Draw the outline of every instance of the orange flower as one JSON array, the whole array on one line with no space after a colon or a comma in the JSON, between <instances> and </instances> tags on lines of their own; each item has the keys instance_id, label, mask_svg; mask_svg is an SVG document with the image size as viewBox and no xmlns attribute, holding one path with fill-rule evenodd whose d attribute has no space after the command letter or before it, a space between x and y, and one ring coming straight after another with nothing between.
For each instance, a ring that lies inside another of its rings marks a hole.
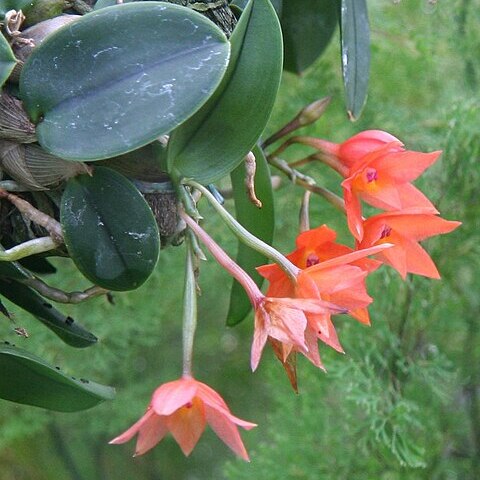
<instances>
[{"instance_id":1,"label":"orange flower","mask_svg":"<svg viewBox=\"0 0 480 480\"><path fill-rule=\"evenodd\" d=\"M448 233L460 226L461 222L445 220L436 215L432 214L430 210L414 209L409 209L403 211L382 213L369 218L363 223L364 234L362 241L358 243L358 248L365 248L387 242L395 246L379 253L377 258L397 270L404 280L408 272L432 278L439 279L440 275L435 265L429 255L417 242L436 235Z\"/></svg>"},{"instance_id":2,"label":"orange flower","mask_svg":"<svg viewBox=\"0 0 480 480\"><path fill-rule=\"evenodd\" d=\"M281 349L285 358L293 351L299 351L317 366L321 367L316 338L307 327L306 313L318 314L337 313L346 313L345 309L334 304L324 301L317 295L313 297L291 298L286 294L283 299L281 294L273 298L263 294L250 276L237 264L226 253L197 223L186 214L182 214L182 218L207 248L221 266L233 276L242 286L245 290L255 311L255 326L251 354L251 366L253 371L257 368L265 345L267 341L277 344L276 354ZM295 266L283 257L290 267L293 277L301 271Z\"/></svg>"},{"instance_id":3,"label":"orange flower","mask_svg":"<svg viewBox=\"0 0 480 480\"><path fill-rule=\"evenodd\" d=\"M354 250L344 245L336 243L336 232L325 225L301 233L296 240L296 249L286 256L293 264L303 270L331 259L337 258L354 252ZM257 269L262 275L269 280L270 284L267 295L275 297L280 296L284 297L294 295L294 287L285 274L278 266L274 264L261 266ZM368 254L351 262L351 264L368 273L377 269L382 263L373 259L365 258ZM364 318L369 315L365 310L365 313L360 313L361 318L358 320L368 323ZM355 310L349 313L357 319Z\"/></svg>"},{"instance_id":4,"label":"orange flower","mask_svg":"<svg viewBox=\"0 0 480 480\"><path fill-rule=\"evenodd\" d=\"M369 153L356 162L351 166L347 177L342 183L347 214L347 219L350 231L358 241L362 240L363 230L360 199L373 206L388 211L410 208L422 208L434 213L438 212L428 198L410 183L437 160L441 153L440 151L428 153L400 150L402 144L393 142Z\"/></svg>"},{"instance_id":5,"label":"orange flower","mask_svg":"<svg viewBox=\"0 0 480 480\"><path fill-rule=\"evenodd\" d=\"M121 444L127 442L138 433L135 455L141 455L145 453L161 441L168 432L172 434L185 455L188 456L194 448L208 423L222 441L240 457L249 462L249 458L236 426L249 430L257 425L244 421L232 415L227 405L220 395L208 386L188 376L184 376L178 380L161 385L154 393L151 402L142 418L121 435L112 440L109 444Z\"/></svg>"},{"instance_id":6,"label":"orange flower","mask_svg":"<svg viewBox=\"0 0 480 480\"><path fill-rule=\"evenodd\" d=\"M368 130L359 133L353 136L342 143L338 144L319 139L311 139L310 143L306 143L318 149L323 153L339 161L345 167L349 168L367 154L382 147L387 144L391 144L392 151L403 151L403 144L396 137L384 131L378 130Z\"/></svg>"},{"instance_id":7,"label":"orange flower","mask_svg":"<svg viewBox=\"0 0 480 480\"><path fill-rule=\"evenodd\" d=\"M297 282L295 286L277 265L265 265L257 268L260 274L269 281L267 296L272 297L290 297L316 299L334 304L344 308L355 318L365 324L369 324L368 312L366 307L373 301L366 291L365 280L368 273L378 268L379 262L365 258L375 252L371 250L354 251L347 247L334 242L336 233L324 225L318 228L300 234L297 240L297 249L286 257L301 269L297 277ZM317 338L338 351L343 352L331 319L331 312L322 313L306 312L307 324L307 333L309 337Z\"/></svg>"},{"instance_id":8,"label":"orange flower","mask_svg":"<svg viewBox=\"0 0 480 480\"><path fill-rule=\"evenodd\" d=\"M346 310L324 301L319 297L293 298L275 298L263 296L255 306L255 326L251 354L251 367L254 372L258 366L267 339L277 345L277 351L281 349L284 363L292 351L297 351L303 354L317 367L322 367L318 351L316 336L311 334L311 330L307 321L307 315L311 314L330 315L330 313L346 313Z\"/></svg>"}]
</instances>

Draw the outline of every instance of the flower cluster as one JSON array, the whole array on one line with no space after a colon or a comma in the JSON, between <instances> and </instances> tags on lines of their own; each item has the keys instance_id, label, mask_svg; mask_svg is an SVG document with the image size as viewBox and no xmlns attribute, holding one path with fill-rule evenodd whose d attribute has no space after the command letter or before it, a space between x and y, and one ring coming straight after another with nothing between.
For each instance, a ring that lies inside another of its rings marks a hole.
<instances>
[{"instance_id":1,"label":"flower cluster","mask_svg":"<svg viewBox=\"0 0 480 480\"><path fill-rule=\"evenodd\" d=\"M187 184L204 195L239 239L276 262L256 268L270 284L264 295L251 277L223 250L191 216L182 211L180 215L190 231L209 251L218 263L242 285L254 309L254 331L251 352L251 369L257 370L265 345L269 344L284 367L293 388L297 391L296 368L296 353L302 354L314 365L323 369L318 346L318 340L339 352L343 352L332 318L335 314L348 314L363 324L370 325L368 306L374 301L367 292L366 277L385 263L396 269L404 279L409 272L439 279L438 269L418 242L431 236L451 232L461 223L444 220L429 199L411 183L438 159L441 152L423 153L406 150L400 141L386 132L374 130L361 133L340 144L304 137L296 137L298 141L315 147L326 163L343 176L342 185L347 222L355 242L355 248L336 243L336 232L325 225L302 232L296 239L296 250L285 256L249 233L220 205L208 189L191 180ZM208 386L194 379L191 374L191 357L196 318L196 290L193 264L194 248L190 246L187 264L184 317L184 374L179 380L162 385L155 391L145 415L129 429L110 443L124 443L138 433L136 455L144 454L170 432L186 455L190 454L208 423L221 439L241 458L248 461L248 456L238 431L238 426L249 429L255 426L232 415L222 398ZM362 216L362 201L384 211L368 218Z\"/></svg>"},{"instance_id":2,"label":"flower cluster","mask_svg":"<svg viewBox=\"0 0 480 480\"><path fill-rule=\"evenodd\" d=\"M432 278L441 278L432 260L418 242L432 236L450 232L459 226L460 222L447 221L438 216L438 211L428 198L411 183L438 159L441 152L424 153L407 150L400 141L388 133L378 130L370 130L360 133L340 144L335 144L317 139L314 145L336 165L336 169L345 177L342 183L348 226L357 243L357 248L366 248L387 242L395 246L377 256L383 262L395 268L404 279L408 272ZM363 218L361 201L384 211L367 219Z\"/></svg>"}]
</instances>

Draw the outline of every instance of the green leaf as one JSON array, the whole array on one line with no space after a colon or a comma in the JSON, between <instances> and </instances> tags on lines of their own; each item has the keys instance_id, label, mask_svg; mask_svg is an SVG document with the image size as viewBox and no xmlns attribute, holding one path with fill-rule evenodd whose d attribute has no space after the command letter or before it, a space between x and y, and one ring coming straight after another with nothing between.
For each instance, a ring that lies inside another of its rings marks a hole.
<instances>
[{"instance_id":1,"label":"green leaf","mask_svg":"<svg viewBox=\"0 0 480 480\"><path fill-rule=\"evenodd\" d=\"M36 133L39 142L45 150L62 158L73 160L99 160L129 152L151 142L183 122L202 106L218 86L226 70L230 48L225 36L215 25L200 14L182 7L161 2L140 2L109 7L87 14L67 27L59 29L36 48L24 66L20 82L20 91L26 110L37 125Z\"/></svg>"},{"instance_id":2,"label":"green leaf","mask_svg":"<svg viewBox=\"0 0 480 480\"><path fill-rule=\"evenodd\" d=\"M155 142L123 155L98 162L97 164L108 167L128 177L146 182L163 182L171 179L165 172L161 165L166 163L166 148L161 145L160 142Z\"/></svg>"},{"instance_id":3,"label":"green leaf","mask_svg":"<svg viewBox=\"0 0 480 480\"><path fill-rule=\"evenodd\" d=\"M235 6L241 9L241 10L245 9L246 6L248 2L248 0L234 0L230 2L230 6ZM270 2L278 14L280 14L282 9L282 0L270 0Z\"/></svg>"},{"instance_id":4,"label":"green leaf","mask_svg":"<svg viewBox=\"0 0 480 480\"><path fill-rule=\"evenodd\" d=\"M2 19L8 11L13 10L22 10L26 7L34 4L37 0L0 0L0 19Z\"/></svg>"},{"instance_id":5,"label":"green leaf","mask_svg":"<svg viewBox=\"0 0 480 480\"><path fill-rule=\"evenodd\" d=\"M285 69L291 72L299 74L309 67L322 53L329 43L337 25L337 3L331 0L296 0L295 2L289 1L283 3L281 18L282 31L284 35Z\"/></svg>"},{"instance_id":6,"label":"green leaf","mask_svg":"<svg viewBox=\"0 0 480 480\"><path fill-rule=\"evenodd\" d=\"M0 279L0 294L12 302L32 315L58 336L67 344L76 348L84 348L93 345L97 342L97 337L87 330L82 326L74 321L71 317L67 317L57 310L48 302L42 297L29 287L12 279Z\"/></svg>"},{"instance_id":7,"label":"green leaf","mask_svg":"<svg viewBox=\"0 0 480 480\"><path fill-rule=\"evenodd\" d=\"M341 30L341 49L343 78L346 95L346 104L349 117L352 121L358 119L365 104L367 97L369 76L370 58L370 35L368 15L366 0L341 0L341 16L340 20Z\"/></svg>"},{"instance_id":8,"label":"green leaf","mask_svg":"<svg viewBox=\"0 0 480 480\"><path fill-rule=\"evenodd\" d=\"M56 367L51 366L38 357L5 342L4 344L0 344L0 398L18 403L37 406L51 410L66 412L73 412L88 409L106 400L114 399L115 389L83 379L78 380L63 373Z\"/></svg>"},{"instance_id":9,"label":"green leaf","mask_svg":"<svg viewBox=\"0 0 480 480\"><path fill-rule=\"evenodd\" d=\"M16 64L16 59L7 41L4 36L0 33L0 87L4 84L10 75Z\"/></svg>"},{"instance_id":10,"label":"green leaf","mask_svg":"<svg viewBox=\"0 0 480 480\"><path fill-rule=\"evenodd\" d=\"M129 290L137 288L150 276L158 259L160 242L158 228L151 210L140 193L129 180L120 174L106 167L96 167L92 176L80 175L69 180L63 195L60 215L67 250L79 270L90 280L97 285L110 290Z\"/></svg>"},{"instance_id":11,"label":"green leaf","mask_svg":"<svg viewBox=\"0 0 480 480\"><path fill-rule=\"evenodd\" d=\"M231 176L237 220L252 233L265 242L271 244L274 232L274 212L273 195L269 167L262 150L257 145L253 151L256 158L257 168L255 179L255 189L257 196L262 203L262 209L257 208L250 202L245 189L245 165L241 165L232 172ZM233 326L242 321L250 311L251 304L243 288L238 282L234 281L231 293L229 311L227 317L227 325ZM264 279L255 271L257 266L268 263L266 257L239 242L237 257L236 261L255 281L260 288Z\"/></svg>"},{"instance_id":12,"label":"green leaf","mask_svg":"<svg viewBox=\"0 0 480 480\"><path fill-rule=\"evenodd\" d=\"M192 178L204 184L212 183L232 171L252 148L262 133L270 115L277 94L282 68L282 44L281 31L277 16L268 0L250 0L240 18L230 39L232 46L232 57L224 79L212 98L190 119L175 130L171 136L168 148L168 162L169 170L175 176Z\"/></svg>"},{"instance_id":13,"label":"green leaf","mask_svg":"<svg viewBox=\"0 0 480 480\"><path fill-rule=\"evenodd\" d=\"M18 261L22 266L35 273L44 275L45 274L52 274L56 273L57 269L47 260L39 255L31 255L33 256L26 257Z\"/></svg>"},{"instance_id":14,"label":"green leaf","mask_svg":"<svg viewBox=\"0 0 480 480\"><path fill-rule=\"evenodd\" d=\"M18 280L23 280L32 276L17 262L0 261L0 277L5 277Z\"/></svg>"}]
</instances>

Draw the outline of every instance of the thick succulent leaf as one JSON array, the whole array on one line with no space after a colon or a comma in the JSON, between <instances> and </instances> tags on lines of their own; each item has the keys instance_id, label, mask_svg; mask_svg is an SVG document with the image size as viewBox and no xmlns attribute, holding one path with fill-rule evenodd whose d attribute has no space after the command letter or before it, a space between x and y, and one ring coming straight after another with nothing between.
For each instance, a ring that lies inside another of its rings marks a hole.
<instances>
[{"instance_id":1,"label":"thick succulent leaf","mask_svg":"<svg viewBox=\"0 0 480 480\"><path fill-rule=\"evenodd\" d=\"M147 182L163 182L169 180L169 176L165 173L165 169L161 167L166 164L166 148L161 145L160 142L156 141L141 148L125 154L98 162L97 164L108 167L130 178Z\"/></svg>"},{"instance_id":2,"label":"thick succulent leaf","mask_svg":"<svg viewBox=\"0 0 480 480\"><path fill-rule=\"evenodd\" d=\"M347 112L351 120L358 119L365 104L367 97L369 76L370 60L370 33L367 6L366 0L341 0L341 16L340 20L341 30L341 48L343 79L345 88Z\"/></svg>"},{"instance_id":3,"label":"thick succulent leaf","mask_svg":"<svg viewBox=\"0 0 480 480\"><path fill-rule=\"evenodd\" d=\"M168 148L168 167L174 176L192 178L204 184L212 183L232 171L251 149L260 136L268 120L276 97L282 71L282 42L280 25L276 14L268 0L250 0L240 18L231 37L232 51L231 59L226 75L219 88L208 102L191 118L172 133Z\"/></svg>"},{"instance_id":4,"label":"thick succulent leaf","mask_svg":"<svg viewBox=\"0 0 480 480\"><path fill-rule=\"evenodd\" d=\"M0 87L4 84L10 75L14 68L16 64L16 60L14 55L7 41L4 36L0 33Z\"/></svg>"},{"instance_id":5,"label":"thick succulent leaf","mask_svg":"<svg viewBox=\"0 0 480 480\"><path fill-rule=\"evenodd\" d=\"M248 0L235 0L231 1L231 7L237 7L242 10L247 6ZM270 2L275 9L278 15L279 13L280 15L282 8L282 0L270 0Z\"/></svg>"},{"instance_id":6,"label":"thick succulent leaf","mask_svg":"<svg viewBox=\"0 0 480 480\"><path fill-rule=\"evenodd\" d=\"M22 267L18 262L14 262L0 261L0 277L4 277L17 280L23 280L27 278L32 278L31 274Z\"/></svg>"},{"instance_id":7,"label":"thick succulent leaf","mask_svg":"<svg viewBox=\"0 0 480 480\"><path fill-rule=\"evenodd\" d=\"M66 412L74 412L88 409L106 400L112 399L116 393L113 388L102 385L83 379L78 380L61 372L59 368L51 366L38 357L5 341L0 347L0 398L18 403L37 406L51 410Z\"/></svg>"},{"instance_id":8,"label":"thick succulent leaf","mask_svg":"<svg viewBox=\"0 0 480 480\"><path fill-rule=\"evenodd\" d=\"M60 215L67 250L79 270L95 284L110 290L129 290L137 288L150 276L158 260L160 242L158 228L151 210L140 193L129 180L120 174L106 167L96 167L92 176L88 175L80 175L69 180L63 195Z\"/></svg>"},{"instance_id":9,"label":"thick succulent leaf","mask_svg":"<svg viewBox=\"0 0 480 480\"><path fill-rule=\"evenodd\" d=\"M97 337L73 320L73 318L65 316L51 305L51 304L29 287L17 281L9 279L0 279L0 294L15 304L31 314L53 332L67 344L76 348L84 348L93 345L97 342Z\"/></svg>"},{"instance_id":10,"label":"thick succulent leaf","mask_svg":"<svg viewBox=\"0 0 480 480\"><path fill-rule=\"evenodd\" d=\"M9 319L12 319L11 315L7 309L1 301L0 302L0 313L2 314Z\"/></svg>"},{"instance_id":11,"label":"thick succulent leaf","mask_svg":"<svg viewBox=\"0 0 480 480\"><path fill-rule=\"evenodd\" d=\"M18 261L22 266L35 273L43 275L48 274L53 274L57 271L56 267L51 264L48 260L38 255L34 255L32 256L24 258Z\"/></svg>"},{"instance_id":12,"label":"thick succulent leaf","mask_svg":"<svg viewBox=\"0 0 480 480\"><path fill-rule=\"evenodd\" d=\"M37 127L37 139L44 149L53 154L69 160L98 160L126 153L151 142L160 135L167 133L188 118L206 102L221 81L228 63L230 48L225 36L215 25L196 12L178 6L160 2L140 2L109 7L90 13L54 33L35 49L23 68L20 84L20 91L27 111Z\"/></svg>"},{"instance_id":13,"label":"thick succulent leaf","mask_svg":"<svg viewBox=\"0 0 480 480\"><path fill-rule=\"evenodd\" d=\"M236 168L231 174L236 213L236 217L240 223L252 233L267 243L271 244L274 232L274 212L273 195L269 167L262 150L258 146L253 149L256 158L257 168L255 179L255 189L257 196L262 203L262 209L258 208L252 204L247 195L245 187L245 168L243 164ZM245 292L239 283L234 281L231 293L229 311L227 317L227 324L231 326L236 325L244 319L251 309L251 304ZM255 281L260 288L264 279L254 270L258 266L269 262L263 255L240 242L238 247L237 262Z\"/></svg>"},{"instance_id":14,"label":"thick succulent leaf","mask_svg":"<svg viewBox=\"0 0 480 480\"><path fill-rule=\"evenodd\" d=\"M331 0L296 0L284 2L281 15L281 23L284 36L285 69L291 72L299 74L309 67L321 54L329 43L337 25L337 13L338 7L336 2Z\"/></svg>"}]
</instances>

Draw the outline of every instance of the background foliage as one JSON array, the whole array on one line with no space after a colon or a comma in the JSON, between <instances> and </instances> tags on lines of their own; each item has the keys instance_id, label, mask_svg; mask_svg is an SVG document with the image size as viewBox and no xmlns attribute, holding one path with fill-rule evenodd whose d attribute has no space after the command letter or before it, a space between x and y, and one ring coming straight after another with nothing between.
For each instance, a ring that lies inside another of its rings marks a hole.
<instances>
[{"instance_id":1,"label":"background foliage","mask_svg":"<svg viewBox=\"0 0 480 480\"><path fill-rule=\"evenodd\" d=\"M479 44L480 1L476 0L452 0L448 2L370 0L372 36L372 65L369 100L360 121L348 124L344 112L337 40L328 47L326 54L300 78L286 73L269 131L273 132L307 103L327 94L334 96L325 118L304 132L339 141L363 129L382 128L403 139L409 149L427 150L444 149L442 159L424 176L421 186L437 204L444 217L464 222L455 233L430 241L427 246L444 278L438 282L416 278L404 284L394 272L384 269L374 275L369 287L375 300L371 310L373 327L367 328L349 319L337 320L346 356L325 349L321 353L329 374L323 375L302 359L299 363L300 396L294 396L279 364L269 355L256 375L248 373L251 321L227 331L224 327L228 296L206 286L230 284L227 276L211 262L203 265L201 279L200 319L196 347L198 378L220 391L235 413L260 425L244 437L251 453L251 465L235 460L214 435L205 435L187 462L174 442L168 439L148 455L132 460L133 444L114 448L106 443L142 414L153 389L162 382L177 378L180 371L181 299L184 247L167 249L161 256L157 271L138 291L116 296L114 307L101 298L65 311L92 329L101 341L87 353L68 349L24 313L17 313L16 322L30 331L28 340L6 332L3 337L53 362L117 387L117 399L83 413L65 415L3 402L0 406L0 480L101 479L131 478L140 479L316 479L320 478L443 479L472 479L480 477L480 355L479 326L480 211L478 158L480 149ZM293 248L301 192L285 182L276 196L278 219L275 244L286 251ZM312 227L326 222L346 235L345 222L322 200L313 198ZM205 205L204 216L209 218L208 229L233 251L235 242ZM85 285L66 260L58 260L66 274L56 280L68 291ZM309 173L338 189L338 179L320 166L311 166Z\"/></svg>"}]
</instances>

